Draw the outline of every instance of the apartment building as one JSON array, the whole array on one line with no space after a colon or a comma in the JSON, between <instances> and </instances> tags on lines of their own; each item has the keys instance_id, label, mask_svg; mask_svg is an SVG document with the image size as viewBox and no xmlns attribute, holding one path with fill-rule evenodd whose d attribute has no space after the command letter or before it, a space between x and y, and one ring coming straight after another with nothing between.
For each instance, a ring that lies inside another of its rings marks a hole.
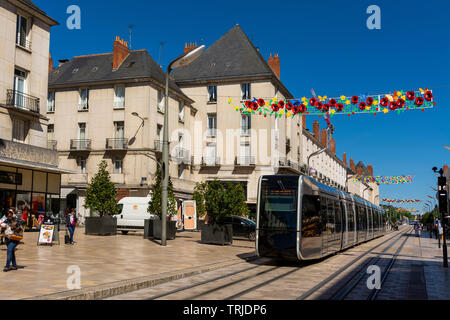
<instances>
[{"instance_id":1,"label":"apartment building","mask_svg":"<svg viewBox=\"0 0 450 320\"><path fill-rule=\"evenodd\" d=\"M279 99L293 98L293 96L280 80L280 59L277 55L270 56L267 62L240 27L238 24L214 43L196 60L191 64L173 71L174 79L185 95L195 101L193 105L198 111L195 117L195 126L192 130L193 142L193 171L196 182L216 179L242 184L246 191L247 201L251 210L256 211L258 180L261 175L283 173L300 173L301 127L302 118L288 119L283 118L277 119L255 115L247 118L235 111L231 104L240 105L242 101L257 98L271 99L275 97ZM192 50L196 45L188 44L184 51Z\"/></svg>"},{"instance_id":2,"label":"apartment building","mask_svg":"<svg viewBox=\"0 0 450 320\"><path fill-rule=\"evenodd\" d=\"M162 156L162 145L165 104L164 92L166 75L146 50L130 50L126 41L116 37L112 53L88 55L60 61L59 66L50 71L49 86L49 97L45 116L49 117L48 145L59 152L59 160L62 167L77 172L62 177L62 196L69 207L76 207L84 218L91 213L84 206L87 186L97 171L99 163L103 160L107 161L112 180L117 186L120 197L144 197L149 194L151 185L154 181L158 164ZM193 120L197 111L192 105L193 101L183 93L173 80L170 84L169 116L171 160L170 165L170 173L175 189L175 195L180 201L191 198L195 184L191 168L191 158L189 147L190 128L194 125Z\"/></svg>"},{"instance_id":3,"label":"apartment building","mask_svg":"<svg viewBox=\"0 0 450 320\"><path fill-rule=\"evenodd\" d=\"M36 218L39 214L49 212L58 213L60 209L59 197L61 173L68 172L58 168L58 160L57 153L47 149L46 135L48 123L44 108L47 98L50 32L51 27L59 24L29 0L0 0L0 146L0 216L10 207L16 207L20 210L27 208L27 212L33 214Z\"/></svg>"}]
</instances>

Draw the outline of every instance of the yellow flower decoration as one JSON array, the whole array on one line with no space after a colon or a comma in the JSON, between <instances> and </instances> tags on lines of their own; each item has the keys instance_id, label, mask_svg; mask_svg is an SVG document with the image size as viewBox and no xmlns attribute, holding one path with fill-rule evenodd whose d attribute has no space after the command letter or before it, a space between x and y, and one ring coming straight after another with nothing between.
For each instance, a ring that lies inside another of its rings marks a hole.
<instances>
[{"instance_id":1,"label":"yellow flower decoration","mask_svg":"<svg viewBox=\"0 0 450 320\"><path fill-rule=\"evenodd\" d=\"M386 95L386 96L389 100L390 102L394 101L394 98L390 95Z\"/></svg>"},{"instance_id":2,"label":"yellow flower decoration","mask_svg":"<svg viewBox=\"0 0 450 320\"><path fill-rule=\"evenodd\" d=\"M308 98L304 97L300 100L303 102L307 101L307 99Z\"/></svg>"},{"instance_id":3,"label":"yellow flower decoration","mask_svg":"<svg viewBox=\"0 0 450 320\"><path fill-rule=\"evenodd\" d=\"M277 102L279 100L276 98L277 97L273 98L273 102Z\"/></svg>"},{"instance_id":4,"label":"yellow flower decoration","mask_svg":"<svg viewBox=\"0 0 450 320\"><path fill-rule=\"evenodd\" d=\"M251 113L252 113L253 110L250 108L248 108L248 112Z\"/></svg>"},{"instance_id":5,"label":"yellow flower decoration","mask_svg":"<svg viewBox=\"0 0 450 320\"><path fill-rule=\"evenodd\" d=\"M291 117L291 112L288 112L287 115L287 117Z\"/></svg>"},{"instance_id":6,"label":"yellow flower decoration","mask_svg":"<svg viewBox=\"0 0 450 320\"><path fill-rule=\"evenodd\" d=\"M344 103L346 103L346 105L350 105L351 104L350 100L348 100Z\"/></svg>"},{"instance_id":7,"label":"yellow flower decoration","mask_svg":"<svg viewBox=\"0 0 450 320\"><path fill-rule=\"evenodd\" d=\"M230 99L232 98L228 99L228 103L231 104L232 103L232 99Z\"/></svg>"},{"instance_id":8,"label":"yellow flower decoration","mask_svg":"<svg viewBox=\"0 0 450 320\"><path fill-rule=\"evenodd\" d=\"M373 105L378 106L379 102L380 101L375 101L374 100Z\"/></svg>"},{"instance_id":9,"label":"yellow flower decoration","mask_svg":"<svg viewBox=\"0 0 450 320\"><path fill-rule=\"evenodd\" d=\"M333 114L337 111L335 109L331 109L330 112L332 114Z\"/></svg>"},{"instance_id":10,"label":"yellow flower decoration","mask_svg":"<svg viewBox=\"0 0 450 320\"><path fill-rule=\"evenodd\" d=\"M383 111L385 114L389 113L389 110L385 108Z\"/></svg>"},{"instance_id":11,"label":"yellow flower decoration","mask_svg":"<svg viewBox=\"0 0 450 320\"><path fill-rule=\"evenodd\" d=\"M265 102L265 106L269 107L270 106L270 102Z\"/></svg>"},{"instance_id":12,"label":"yellow flower decoration","mask_svg":"<svg viewBox=\"0 0 450 320\"><path fill-rule=\"evenodd\" d=\"M346 99L346 96L342 96L339 98L343 101L347 100Z\"/></svg>"},{"instance_id":13,"label":"yellow flower decoration","mask_svg":"<svg viewBox=\"0 0 450 320\"><path fill-rule=\"evenodd\" d=\"M235 111L239 111L239 108L237 107L236 106Z\"/></svg>"},{"instance_id":14,"label":"yellow flower decoration","mask_svg":"<svg viewBox=\"0 0 450 320\"><path fill-rule=\"evenodd\" d=\"M284 114L284 110L280 110L280 114L283 115Z\"/></svg>"},{"instance_id":15,"label":"yellow flower decoration","mask_svg":"<svg viewBox=\"0 0 450 320\"><path fill-rule=\"evenodd\" d=\"M368 106L367 105L366 110L370 111L368 110L371 110L371 108L372 107Z\"/></svg>"},{"instance_id":16,"label":"yellow flower decoration","mask_svg":"<svg viewBox=\"0 0 450 320\"><path fill-rule=\"evenodd\" d=\"M404 100L406 100L406 96L404 94L401 98Z\"/></svg>"}]
</instances>

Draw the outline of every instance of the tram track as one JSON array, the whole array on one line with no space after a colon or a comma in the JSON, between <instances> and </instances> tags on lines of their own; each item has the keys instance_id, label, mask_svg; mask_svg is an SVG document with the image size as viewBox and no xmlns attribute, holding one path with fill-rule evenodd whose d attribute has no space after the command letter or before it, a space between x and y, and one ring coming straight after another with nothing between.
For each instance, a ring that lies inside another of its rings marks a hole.
<instances>
[{"instance_id":1,"label":"tram track","mask_svg":"<svg viewBox=\"0 0 450 320\"><path fill-rule=\"evenodd\" d=\"M388 250L396 243L395 239L400 238L411 231L413 229L408 228L408 230L395 235L372 248L345 265L322 281L297 298L296 300L306 300L318 291L327 285L332 281L349 269L353 265L377 249L388 243L392 241L383 251L376 256L379 257L382 255ZM355 277L349 277L349 279L335 291L335 293L328 299L333 300L341 300L345 299L348 295L357 285L366 274L365 272L368 266L373 264L374 258L373 258L358 267L356 272L352 272L352 274L357 274L359 275L355 282ZM348 288L350 285L350 291Z\"/></svg>"}]
</instances>

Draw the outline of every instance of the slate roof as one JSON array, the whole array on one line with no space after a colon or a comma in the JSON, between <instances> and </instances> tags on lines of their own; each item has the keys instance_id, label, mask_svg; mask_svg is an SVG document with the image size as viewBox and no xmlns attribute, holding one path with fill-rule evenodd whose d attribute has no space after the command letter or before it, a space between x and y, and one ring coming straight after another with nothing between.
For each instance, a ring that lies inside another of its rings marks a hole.
<instances>
[{"instance_id":1,"label":"slate roof","mask_svg":"<svg viewBox=\"0 0 450 320\"><path fill-rule=\"evenodd\" d=\"M369 171L362 161L361 161L356 165L356 169L361 168L363 173L363 175L368 176L370 176L371 175Z\"/></svg>"},{"instance_id":2,"label":"slate roof","mask_svg":"<svg viewBox=\"0 0 450 320\"><path fill-rule=\"evenodd\" d=\"M146 50L140 50L136 51L131 51L129 55L115 72L112 68L113 58L112 53L76 57L60 66L49 72L49 87L67 86L84 84L88 85L100 82L123 81L129 80L150 78L158 82L163 86L165 85L165 73L154 60ZM170 88L186 99L192 102L192 100L185 96L181 90L174 81L170 81Z\"/></svg>"},{"instance_id":3,"label":"slate roof","mask_svg":"<svg viewBox=\"0 0 450 320\"><path fill-rule=\"evenodd\" d=\"M292 96L284 86L269 65L238 24L228 32L203 52L202 55L188 66L175 69L172 74L176 81L180 85L186 82L209 81L238 78L251 77L261 77L273 78L286 92L288 96Z\"/></svg>"}]
</instances>

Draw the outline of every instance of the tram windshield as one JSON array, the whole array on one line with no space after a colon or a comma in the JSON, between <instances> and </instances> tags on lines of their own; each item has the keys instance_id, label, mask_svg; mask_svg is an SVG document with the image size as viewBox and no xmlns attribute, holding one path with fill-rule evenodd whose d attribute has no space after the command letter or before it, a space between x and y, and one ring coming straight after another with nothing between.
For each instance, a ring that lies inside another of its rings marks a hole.
<instances>
[{"instance_id":1,"label":"tram windshield","mask_svg":"<svg viewBox=\"0 0 450 320\"><path fill-rule=\"evenodd\" d=\"M261 197L260 206L259 229L297 230L297 214L298 192L298 177L284 177L264 177L261 184Z\"/></svg>"}]
</instances>

